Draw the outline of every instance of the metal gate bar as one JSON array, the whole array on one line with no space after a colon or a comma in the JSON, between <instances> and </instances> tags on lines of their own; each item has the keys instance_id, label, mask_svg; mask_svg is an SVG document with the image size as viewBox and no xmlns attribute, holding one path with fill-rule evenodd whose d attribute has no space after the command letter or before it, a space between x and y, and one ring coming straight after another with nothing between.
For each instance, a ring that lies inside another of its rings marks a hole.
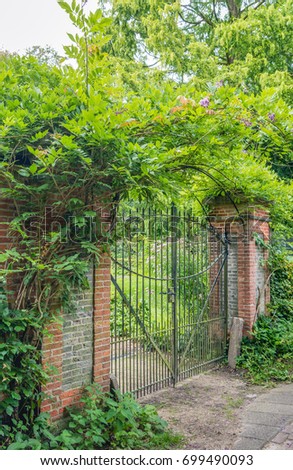
<instances>
[{"instance_id":1,"label":"metal gate bar","mask_svg":"<svg viewBox=\"0 0 293 470\"><path fill-rule=\"evenodd\" d=\"M137 208L121 212L118 217L113 236L114 240L113 249L111 340L112 373L116 375L122 392L130 391L140 396L170 385L208 367L225 355L227 318L227 244L217 232L188 213L179 211L173 205L171 210L162 211Z\"/></svg>"}]
</instances>

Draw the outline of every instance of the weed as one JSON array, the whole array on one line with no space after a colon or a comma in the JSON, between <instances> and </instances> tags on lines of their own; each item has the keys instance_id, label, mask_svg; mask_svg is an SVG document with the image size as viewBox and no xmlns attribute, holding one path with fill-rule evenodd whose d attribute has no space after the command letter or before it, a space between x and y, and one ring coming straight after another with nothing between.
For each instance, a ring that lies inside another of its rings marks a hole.
<instances>
[{"instance_id":1,"label":"weed","mask_svg":"<svg viewBox=\"0 0 293 470\"><path fill-rule=\"evenodd\" d=\"M97 386L91 386L86 388L86 394L82 400L83 408L68 409L69 418L66 426L63 430L54 432L48 423L48 415L40 415L35 421L35 426L30 434L26 428L19 429L14 435L10 435L10 443L5 447L11 450L35 450L39 449L76 450L129 449L164 449L173 448L182 442L182 438L170 432L167 428L167 423L159 417L154 407L149 405L143 406L139 405L130 394L120 395L118 400L100 390Z\"/></svg>"},{"instance_id":2,"label":"weed","mask_svg":"<svg viewBox=\"0 0 293 470\"><path fill-rule=\"evenodd\" d=\"M225 413L228 419L232 419L234 415L234 410L237 409L243 405L244 399L241 397L234 398L230 396L226 396L228 397L225 397L226 401L226 405L224 407Z\"/></svg>"}]
</instances>

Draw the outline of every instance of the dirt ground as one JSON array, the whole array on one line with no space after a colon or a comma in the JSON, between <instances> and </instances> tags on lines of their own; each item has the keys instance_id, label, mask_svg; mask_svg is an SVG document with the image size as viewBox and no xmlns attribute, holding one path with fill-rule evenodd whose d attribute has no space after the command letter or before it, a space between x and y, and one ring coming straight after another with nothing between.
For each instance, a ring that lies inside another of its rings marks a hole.
<instances>
[{"instance_id":1,"label":"dirt ground","mask_svg":"<svg viewBox=\"0 0 293 470\"><path fill-rule=\"evenodd\" d=\"M169 423L170 429L184 437L184 443L181 449L231 449L240 432L241 416L245 407L261 394L268 390L263 387L247 384L240 374L236 373L227 367L219 367L214 370L204 374L198 375L177 384L175 388L164 389L140 399L140 403L151 404L157 408L159 415Z\"/></svg>"}]
</instances>

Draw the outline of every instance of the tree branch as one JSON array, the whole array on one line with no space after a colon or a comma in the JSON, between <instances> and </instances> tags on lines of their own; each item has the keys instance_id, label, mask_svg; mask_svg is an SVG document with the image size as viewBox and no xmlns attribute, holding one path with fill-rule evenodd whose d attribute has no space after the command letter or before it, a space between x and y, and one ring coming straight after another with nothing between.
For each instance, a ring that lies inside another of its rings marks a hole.
<instances>
[{"instance_id":1,"label":"tree branch","mask_svg":"<svg viewBox=\"0 0 293 470\"><path fill-rule=\"evenodd\" d=\"M187 23L193 26L197 26L201 24L204 20L202 19L198 21L194 22L187 20L179 11L179 15L183 22Z\"/></svg>"}]
</instances>

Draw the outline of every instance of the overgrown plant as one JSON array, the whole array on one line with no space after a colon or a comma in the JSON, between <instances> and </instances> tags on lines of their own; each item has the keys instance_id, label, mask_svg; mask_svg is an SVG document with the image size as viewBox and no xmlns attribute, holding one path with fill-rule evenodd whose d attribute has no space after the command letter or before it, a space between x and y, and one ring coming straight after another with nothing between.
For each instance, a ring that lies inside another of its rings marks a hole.
<instances>
[{"instance_id":1,"label":"overgrown plant","mask_svg":"<svg viewBox=\"0 0 293 470\"><path fill-rule=\"evenodd\" d=\"M170 433L167 429L167 423L160 419L154 407L149 405L141 406L129 395L123 395L117 394L116 398L104 393L96 386L91 386L87 388L85 396L81 401L84 406L80 409L68 409L69 417L65 428L59 432L50 427L45 414L38 417L31 433L18 432L15 441L7 447L11 450L41 449L76 450L121 449L141 449L170 448L181 442L181 438Z\"/></svg>"},{"instance_id":2,"label":"overgrown plant","mask_svg":"<svg viewBox=\"0 0 293 470\"><path fill-rule=\"evenodd\" d=\"M25 310L13 310L8 307L6 296L0 286L0 329L1 333L0 352L1 381L0 384L0 441L4 447L11 442L19 432L30 429L39 413L41 396L40 387L46 382L47 374L41 364L41 343L42 321L34 314Z\"/></svg>"},{"instance_id":3,"label":"overgrown plant","mask_svg":"<svg viewBox=\"0 0 293 470\"><path fill-rule=\"evenodd\" d=\"M243 341L241 354L237 365L247 370L248 376L253 382L258 383L289 380L292 381L293 377L293 299L293 264L288 259L288 253L274 250L271 256L270 267L272 271L271 292L272 301L268 308L270 312L268 316L261 315L258 319L254 326L251 338Z\"/></svg>"}]
</instances>

